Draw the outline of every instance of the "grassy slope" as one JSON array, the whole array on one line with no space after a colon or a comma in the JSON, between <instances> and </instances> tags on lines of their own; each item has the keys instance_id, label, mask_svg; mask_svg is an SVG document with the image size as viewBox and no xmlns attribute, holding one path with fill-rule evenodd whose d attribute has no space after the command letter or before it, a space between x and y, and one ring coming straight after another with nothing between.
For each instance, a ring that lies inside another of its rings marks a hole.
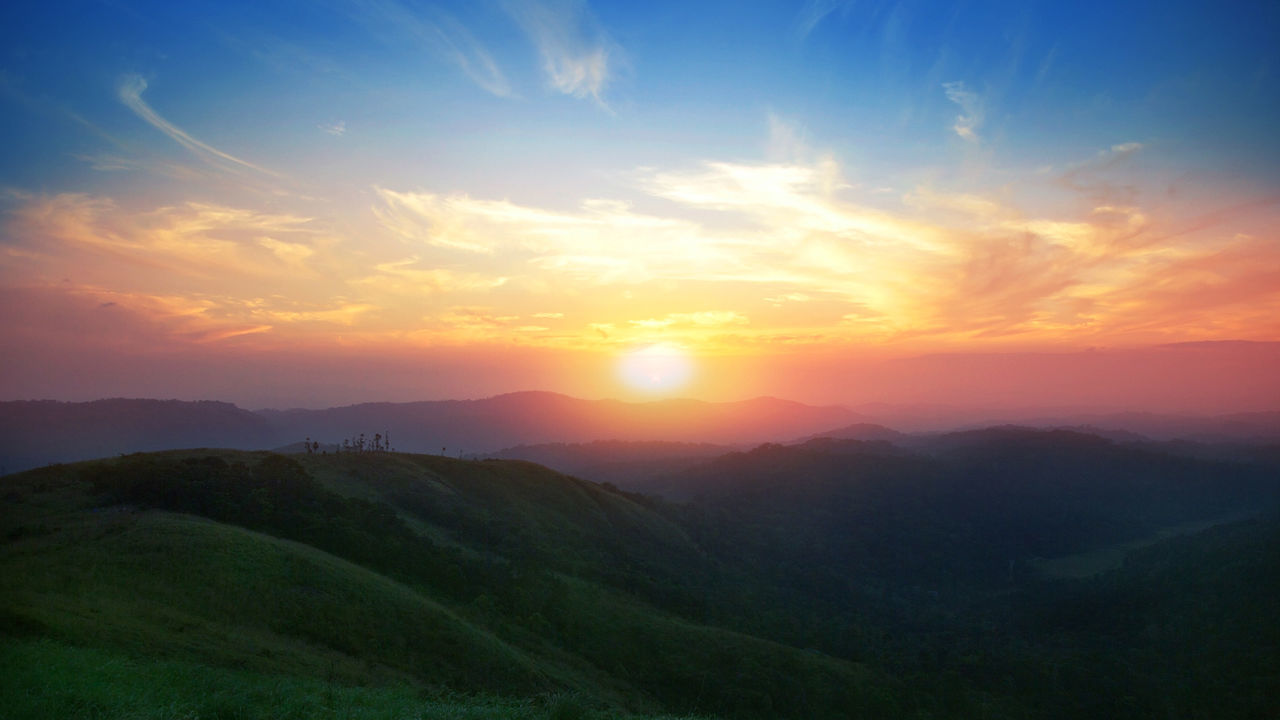
<instances>
[{"instance_id":1,"label":"grassy slope","mask_svg":"<svg viewBox=\"0 0 1280 720\"><path fill-rule=\"evenodd\" d=\"M311 475L339 493L386 502L413 518L434 520L435 533L455 536L461 515L503 525L505 530L522 534L521 541L562 558L605 546L617 546L620 540L642 552L698 554L684 530L619 494L606 491L597 485L565 476L538 465L521 461L467 461L438 456L383 453L296 456ZM588 556L582 559L589 564L598 559Z\"/></svg>"},{"instance_id":2,"label":"grassy slope","mask_svg":"<svg viewBox=\"0 0 1280 720\"><path fill-rule=\"evenodd\" d=\"M301 715L314 716L316 690L336 682L349 703L371 703L386 708L368 716L399 716L398 702L449 689L527 699L570 693L575 704L564 717L592 717L578 708L758 713L772 703L787 703L786 714L839 717L838 707L894 712L893 699L860 666L669 616L600 581L560 573L559 594L533 613L484 600L450 607L428 587L398 581L302 544L188 515L124 507L98 508L80 472L90 464L48 468L5 478L0 495L0 637L8 637L0 671L28 666L24 652L44 659L47 681L38 692L20 684L42 684L29 673L9 673L2 695L31 697L30 716L77 716L63 710L83 698L86 717L204 717L209 713L166 711L204 701L181 683L151 692L159 703L140 708L111 687L113 666L143 683L204 671L247 708L237 716L253 717L253 705L284 691ZM560 572L606 570L603 564L673 554L695 558L696 550L680 530L627 498L527 463L458 461L424 456L300 457L325 484L357 496L393 499L437 534L450 534L477 556L511 551L510 537L477 546L471 521L481 519L528 546L535 557L560 557ZM489 717L541 717L566 705L493 701L514 713ZM60 675L77 675L96 653L113 660L106 668L57 690ZM255 463L262 454L215 451L226 460ZM464 519L461 526L431 520L442 508ZM422 505L423 494L446 497L446 504ZM210 452L162 453L168 460ZM385 688L360 696L359 684Z\"/></svg>"},{"instance_id":3,"label":"grassy slope","mask_svg":"<svg viewBox=\"0 0 1280 720\"><path fill-rule=\"evenodd\" d=\"M117 651L77 647L45 639L23 639L0 643L0 698L5 699L4 716L11 720L72 720L110 718L189 720L200 718L234 718L238 720L304 720L340 718L351 720L568 720L602 720L631 717L623 713L592 708L575 694L556 694L520 699L425 692L410 685L368 687L343 685L306 676L281 675L213 667L199 663L136 656ZM672 716L652 716L652 720L680 720Z\"/></svg>"},{"instance_id":4,"label":"grassy slope","mask_svg":"<svg viewBox=\"0 0 1280 720\"><path fill-rule=\"evenodd\" d=\"M529 692L550 688L551 683L532 660L408 587L348 562L300 544L193 517L150 511L111 511L64 517L57 531L7 544L0 558L0 592L12 621L50 629L55 637L136 650L163 657L178 657L266 671L322 675L334 670L347 683L413 677L442 685L480 677L492 691Z\"/></svg>"}]
</instances>

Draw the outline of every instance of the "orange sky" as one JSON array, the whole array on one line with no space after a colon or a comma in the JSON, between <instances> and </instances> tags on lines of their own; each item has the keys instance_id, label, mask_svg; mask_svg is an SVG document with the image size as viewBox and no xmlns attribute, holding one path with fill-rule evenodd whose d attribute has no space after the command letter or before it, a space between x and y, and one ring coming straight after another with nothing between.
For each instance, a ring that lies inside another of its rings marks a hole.
<instances>
[{"instance_id":1,"label":"orange sky","mask_svg":"<svg viewBox=\"0 0 1280 720\"><path fill-rule=\"evenodd\" d=\"M68 394L41 376L51 355L167 358L172 368L150 378L182 375L176 368L220 362L258 366L264 387L293 371L260 361L312 353L320 365L363 354L371 366L422 363L422 375L398 391L371 378L363 392L370 399L465 396L537 387L593 397L679 394L726 399L764 394L832 401L917 398L897 373L876 371L881 392L842 383L849 370L925 354L1072 352L1092 347L1128 350L1160 344L1228 340L1274 341L1280 334L1280 246L1273 200L1210 196L1117 206L1063 188L1062 176L1043 180L1037 191L1073 197L1073 209L1041 214L1019 210L1009 189L984 194L949 194L919 186L904 194L896 214L861 205L838 164L829 159L813 164L711 164L684 174L654 173L637 181L646 192L706 217L661 214L595 198L558 211L468 196L376 191L364 230L342 230L340 218L262 211L204 203L123 202L92 194L11 194L4 262L9 396L203 395L198 384L133 382L121 358L121 378ZM660 343L687 356L693 369L688 383L630 387L614 367L628 352ZM288 394L209 387L215 396L303 405L362 398L359 392L335 392L315 377L311 389L291 382ZM432 364L445 357L481 358L491 376L433 374ZM1103 169L1140 149L1119 147L1091 161ZM1091 403L1117 396L1097 391L1131 372L1118 366L1109 382L1094 381ZM1071 170L1073 183L1096 171L1087 163ZM1047 389L1026 403L1065 399ZM1272 374L1273 367L1248 367L1250 373ZM998 376L1017 371L996 362ZM1047 374L1044 386L1065 382Z\"/></svg>"}]
</instances>

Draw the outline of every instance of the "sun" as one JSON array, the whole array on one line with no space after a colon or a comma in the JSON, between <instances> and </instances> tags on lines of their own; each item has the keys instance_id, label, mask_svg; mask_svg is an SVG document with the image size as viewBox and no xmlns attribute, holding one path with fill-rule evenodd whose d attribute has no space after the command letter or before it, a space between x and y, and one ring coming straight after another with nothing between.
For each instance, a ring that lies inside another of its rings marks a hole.
<instances>
[{"instance_id":1,"label":"sun","mask_svg":"<svg viewBox=\"0 0 1280 720\"><path fill-rule=\"evenodd\" d=\"M623 381L633 389L648 392L667 392L679 389L688 383L692 377L694 368L688 353L678 346L665 343L660 343L636 348L623 355L619 362L618 371Z\"/></svg>"}]
</instances>

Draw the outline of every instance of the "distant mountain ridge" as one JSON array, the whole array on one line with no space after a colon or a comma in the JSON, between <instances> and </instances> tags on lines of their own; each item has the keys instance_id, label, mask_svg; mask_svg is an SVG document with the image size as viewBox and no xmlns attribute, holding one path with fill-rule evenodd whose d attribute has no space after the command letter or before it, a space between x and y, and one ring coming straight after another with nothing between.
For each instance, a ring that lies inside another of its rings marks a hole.
<instances>
[{"instance_id":1,"label":"distant mountain ridge","mask_svg":"<svg viewBox=\"0 0 1280 720\"><path fill-rule=\"evenodd\" d=\"M597 440L587 443L545 443L514 446L479 456L503 459L519 459L537 463L567 474L602 483L610 483L622 488L640 491L654 491L653 480L671 476L722 455L750 449L751 443L740 443L735 445L652 440ZM788 443L794 445L831 443L846 440L859 440L884 443L908 443L916 438L873 423L856 423L844 427L808 435Z\"/></svg>"},{"instance_id":2,"label":"distant mountain ridge","mask_svg":"<svg viewBox=\"0 0 1280 720\"><path fill-rule=\"evenodd\" d=\"M47 401L0 402L0 464L7 473L41 465L134 452L192 447L221 447L237 449L267 449L310 439L328 444L363 435L385 434L397 450L446 454L483 453L519 445L606 440L632 440L748 444L801 435L858 421L860 416L844 408L811 406L770 397L721 404L694 400L667 400L639 403L610 400L585 400L550 392L517 392L484 399L361 404L320 410L245 410L226 402L117 399L78 403Z\"/></svg>"},{"instance_id":3,"label":"distant mountain ridge","mask_svg":"<svg viewBox=\"0 0 1280 720\"><path fill-rule=\"evenodd\" d=\"M939 432L966 428L977 429L1000 425L1017 425L1042 428L1087 428L1088 432L1132 433L1156 440L1182 439L1214 442L1226 440L1239 441L1280 441L1280 410L1258 411L1206 415L1133 411L1104 411L1076 408L992 408L945 405L906 405L882 403L855 405L852 410L879 423L904 432Z\"/></svg>"},{"instance_id":4,"label":"distant mountain ridge","mask_svg":"<svg viewBox=\"0 0 1280 720\"><path fill-rule=\"evenodd\" d=\"M740 450L746 447L703 443L686 443L671 441L640 441L599 440L586 443L549 443L515 446L477 457L499 459L518 459L536 463L566 474L595 482L609 483L622 488L644 490L650 478L670 475L687 469L716 457Z\"/></svg>"},{"instance_id":5,"label":"distant mountain ridge","mask_svg":"<svg viewBox=\"0 0 1280 720\"><path fill-rule=\"evenodd\" d=\"M736 402L716 403L685 399L635 403L612 400L585 400L550 392L518 392L477 400L424 401L404 403L372 403L320 410L260 411L282 436L291 440L306 436L329 442L358 433L387 432L397 450L431 453L443 448L449 452L482 453L518 445L606 440L682 441L724 444L761 442L798 432L812 432L856 419L856 415L845 408L812 406L768 397Z\"/></svg>"},{"instance_id":6,"label":"distant mountain ridge","mask_svg":"<svg viewBox=\"0 0 1280 720\"><path fill-rule=\"evenodd\" d=\"M345 439L382 433L396 449L408 452L525 457L574 473L607 463L627 462L627 450L615 446L621 457L610 458L606 447L530 450L536 446L552 444L588 444L606 441L682 443L745 447L767 442L797 443L823 437L913 444L914 439L897 431L921 430L922 418L931 411L945 419L946 409L877 407L883 418L837 406L816 406L769 397L733 402L711 402L683 399L637 402L580 399L552 392L528 391L472 400L367 403L334 408L250 411L225 402L113 398L89 402L25 401L0 402L0 472L13 472L42 465L136 452L195 447L218 447L249 450L288 447L307 439L338 446ZM1280 412L1257 412L1205 417L1162 415L1138 412L1106 414L1026 413L1021 420L957 422L948 428L982 428L1007 422L1044 428L1076 427L1117 440L1141 441L1127 432L1158 440L1180 439L1272 443L1280 442ZM665 470L690 465L689 452L651 447L660 459L676 461ZM610 479L610 473L633 474L641 469L614 467L597 478ZM705 448L694 455L712 454Z\"/></svg>"},{"instance_id":7,"label":"distant mountain ridge","mask_svg":"<svg viewBox=\"0 0 1280 720\"><path fill-rule=\"evenodd\" d=\"M907 438L906 434L880 424L864 422L859 422L847 426L808 435L795 441L798 444L821 438L826 438L838 440L853 440L897 442Z\"/></svg>"},{"instance_id":8,"label":"distant mountain ridge","mask_svg":"<svg viewBox=\"0 0 1280 720\"><path fill-rule=\"evenodd\" d=\"M0 402L0 469L10 472L52 463L92 459L124 453L190 447L220 447L256 449L271 447L274 431L265 418L227 402L113 398L88 402L30 401Z\"/></svg>"}]
</instances>

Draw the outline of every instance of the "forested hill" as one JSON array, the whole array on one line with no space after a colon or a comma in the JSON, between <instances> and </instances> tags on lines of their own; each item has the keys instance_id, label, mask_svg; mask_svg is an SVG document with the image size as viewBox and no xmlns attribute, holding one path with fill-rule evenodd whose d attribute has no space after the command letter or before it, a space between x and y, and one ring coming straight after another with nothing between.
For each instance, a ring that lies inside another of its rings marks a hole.
<instances>
[{"instance_id":1,"label":"forested hill","mask_svg":"<svg viewBox=\"0 0 1280 720\"><path fill-rule=\"evenodd\" d=\"M916 584L941 592L976 593L1028 579L1042 560L1088 553L1147 539L1170 528L1248 516L1280 504L1280 470L1273 464L1196 459L1074 432L999 428L933 437L927 451L911 451L882 442L818 439L797 446L765 445L746 452L733 453L654 482L656 490L689 499L685 512L699 515L710 535L700 538L705 546L746 554L775 574L779 584L815 583L816 588L841 588L840 577L874 577L888 584Z\"/></svg>"}]
</instances>

